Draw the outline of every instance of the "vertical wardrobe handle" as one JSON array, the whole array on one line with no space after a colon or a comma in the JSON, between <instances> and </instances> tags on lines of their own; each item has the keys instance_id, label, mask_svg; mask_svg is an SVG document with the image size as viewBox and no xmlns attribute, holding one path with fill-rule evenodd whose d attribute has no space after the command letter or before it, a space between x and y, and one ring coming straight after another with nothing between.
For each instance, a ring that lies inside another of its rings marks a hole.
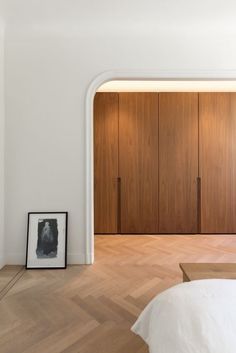
<instances>
[{"instance_id":1,"label":"vertical wardrobe handle","mask_svg":"<svg viewBox=\"0 0 236 353\"><path fill-rule=\"evenodd\" d=\"M121 177L117 177L117 233L121 233Z\"/></svg>"},{"instance_id":2,"label":"vertical wardrobe handle","mask_svg":"<svg viewBox=\"0 0 236 353\"><path fill-rule=\"evenodd\" d=\"M198 233L201 233L201 177L197 177L197 223Z\"/></svg>"}]
</instances>

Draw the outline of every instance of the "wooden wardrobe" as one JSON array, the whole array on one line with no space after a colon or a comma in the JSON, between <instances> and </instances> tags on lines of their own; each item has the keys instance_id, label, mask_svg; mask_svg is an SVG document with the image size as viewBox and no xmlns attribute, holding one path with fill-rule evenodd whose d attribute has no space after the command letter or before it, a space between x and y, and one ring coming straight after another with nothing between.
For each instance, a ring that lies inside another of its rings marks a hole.
<instances>
[{"instance_id":1,"label":"wooden wardrobe","mask_svg":"<svg viewBox=\"0 0 236 353\"><path fill-rule=\"evenodd\" d=\"M94 215L95 219L95 233L118 233L118 219L117 215L118 209L118 186L117 182L119 173L118 168L118 136L119 124L118 113L119 109L118 102L118 94L114 93L97 93L94 102L94 179L95 195L94 199L95 209Z\"/></svg>"},{"instance_id":2,"label":"wooden wardrobe","mask_svg":"<svg viewBox=\"0 0 236 353\"><path fill-rule=\"evenodd\" d=\"M154 93L121 93L119 96L119 166L120 188L120 233L158 233L158 134L158 94Z\"/></svg>"},{"instance_id":3,"label":"wooden wardrobe","mask_svg":"<svg viewBox=\"0 0 236 353\"><path fill-rule=\"evenodd\" d=\"M197 194L198 162L198 95L195 93L160 93L159 96L159 191L159 233L197 233L198 229L197 209L198 205Z\"/></svg>"},{"instance_id":4,"label":"wooden wardrobe","mask_svg":"<svg viewBox=\"0 0 236 353\"><path fill-rule=\"evenodd\" d=\"M206 233L236 233L236 93L199 93L199 118L200 128L199 135L200 139L199 144L199 163L201 179L201 232Z\"/></svg>"},{"instance_id":5,"label":"wooden wardrobe","mask_svg":"<svg viewBox=\"0 0 236 353\"><path fill-rule=\"evenodd\" d=\"M94 137L95 233L110 234L118 233L125 234L152 234L232 233L236 232L236 93L97 93L94 102Z\"/></svg>"}]
</instances>

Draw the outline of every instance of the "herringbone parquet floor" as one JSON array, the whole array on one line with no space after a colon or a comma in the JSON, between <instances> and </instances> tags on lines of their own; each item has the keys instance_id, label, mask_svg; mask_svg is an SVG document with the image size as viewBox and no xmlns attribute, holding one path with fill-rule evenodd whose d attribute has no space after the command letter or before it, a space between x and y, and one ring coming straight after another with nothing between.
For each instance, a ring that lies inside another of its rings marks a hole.
<instances>
[{"instance_id":1,"label":"herringbone parquet floor","mask_svg":"<svg viewBox=\"0 0 236 353\"><path fill-rule=\"evenodd\" d=\"M236 262L236 236L200 236L96 236L96 263L92 266L71 266L66 270L56 270L25 271L9 291L5 293L0 302L0 353L148 353L147 348L140 338L130 332L130 328L141 311L150 300L159 292L183 280L178 266L179 262Z\"/></svg>"},{"instance_id":2,"label":"herringbone parquet floor","mask_svg":"<svg viewBox=\"0 0 236 353\"><path fill-rule=\"evenodd\" d=\"M18 275L21 270L23 266L5 266L0 272L0 299L1 297L1 293L6 291L8 286L9 287L12 286L15 281L18 277Z\"/></svg>"}]
</instances>

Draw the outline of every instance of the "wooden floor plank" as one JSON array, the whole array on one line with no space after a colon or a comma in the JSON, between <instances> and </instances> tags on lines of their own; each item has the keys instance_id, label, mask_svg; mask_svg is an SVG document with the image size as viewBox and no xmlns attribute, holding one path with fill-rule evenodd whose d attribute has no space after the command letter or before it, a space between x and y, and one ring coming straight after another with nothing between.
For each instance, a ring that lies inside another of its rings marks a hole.
<instances>
[{"instance_id":1,"label":"wooden floor plank","mask_svg":"<svg viewBox=\"0 0 236 353\"><path fill-rule=\"evenodd\" d=\"M5 266L0 270L0 292L5 289L8 285L21 270L22 270L23 266L9 265Z\"/></svg>"}]
</instances>

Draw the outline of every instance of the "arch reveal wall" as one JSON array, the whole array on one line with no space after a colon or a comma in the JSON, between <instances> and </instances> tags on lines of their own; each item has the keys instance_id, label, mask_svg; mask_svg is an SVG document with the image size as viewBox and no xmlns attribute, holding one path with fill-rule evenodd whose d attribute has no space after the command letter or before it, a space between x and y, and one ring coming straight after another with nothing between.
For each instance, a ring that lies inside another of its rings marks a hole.
<instances>
[{"instance_id":1,"label":"arch reveal wall","mask_svg":"<svg viewBox=\"0 0 236 353\"><path fill-rule=\"evenodd\" d=\"M236 5L233 1L228 2L207 0L193 3L186 0L179 2L169 0L165 2L152 0L148 3L136 0L115 2L103 0L96 3L91 1L78 1L69 12L67 0L61 0L59 6L57 1L33 2L24 0L19 7L19 2L12 2L11 12L4 14L6 23L5 42L5 96L6 116L5 139L5 250L7 263L25 263L26 229L26 215L28 211L65 210L69 211L68 258L70 263L91 263L93 259L93 221L92 210L93 206L92 179L92 101L96 90L103 82L113 79L157 79L170 78L175 79L236 78L236 49L235 45L236 25L234 17Z\"/></svg>"},{"instance_id":2,"label":"arch reveal wall","mask_svg":"<svg viewBox=\"0 0 236 353\"><path fill-rule=\"evenodd\" d=\"M5 129L4 125L5 121L4 106L4 25L0 22L0 268L4 266L5 262L5 245L4 222L4 158L4 150L5 146L4 141L5 136L4 135Z\"/></svg>"}]
</instances>

